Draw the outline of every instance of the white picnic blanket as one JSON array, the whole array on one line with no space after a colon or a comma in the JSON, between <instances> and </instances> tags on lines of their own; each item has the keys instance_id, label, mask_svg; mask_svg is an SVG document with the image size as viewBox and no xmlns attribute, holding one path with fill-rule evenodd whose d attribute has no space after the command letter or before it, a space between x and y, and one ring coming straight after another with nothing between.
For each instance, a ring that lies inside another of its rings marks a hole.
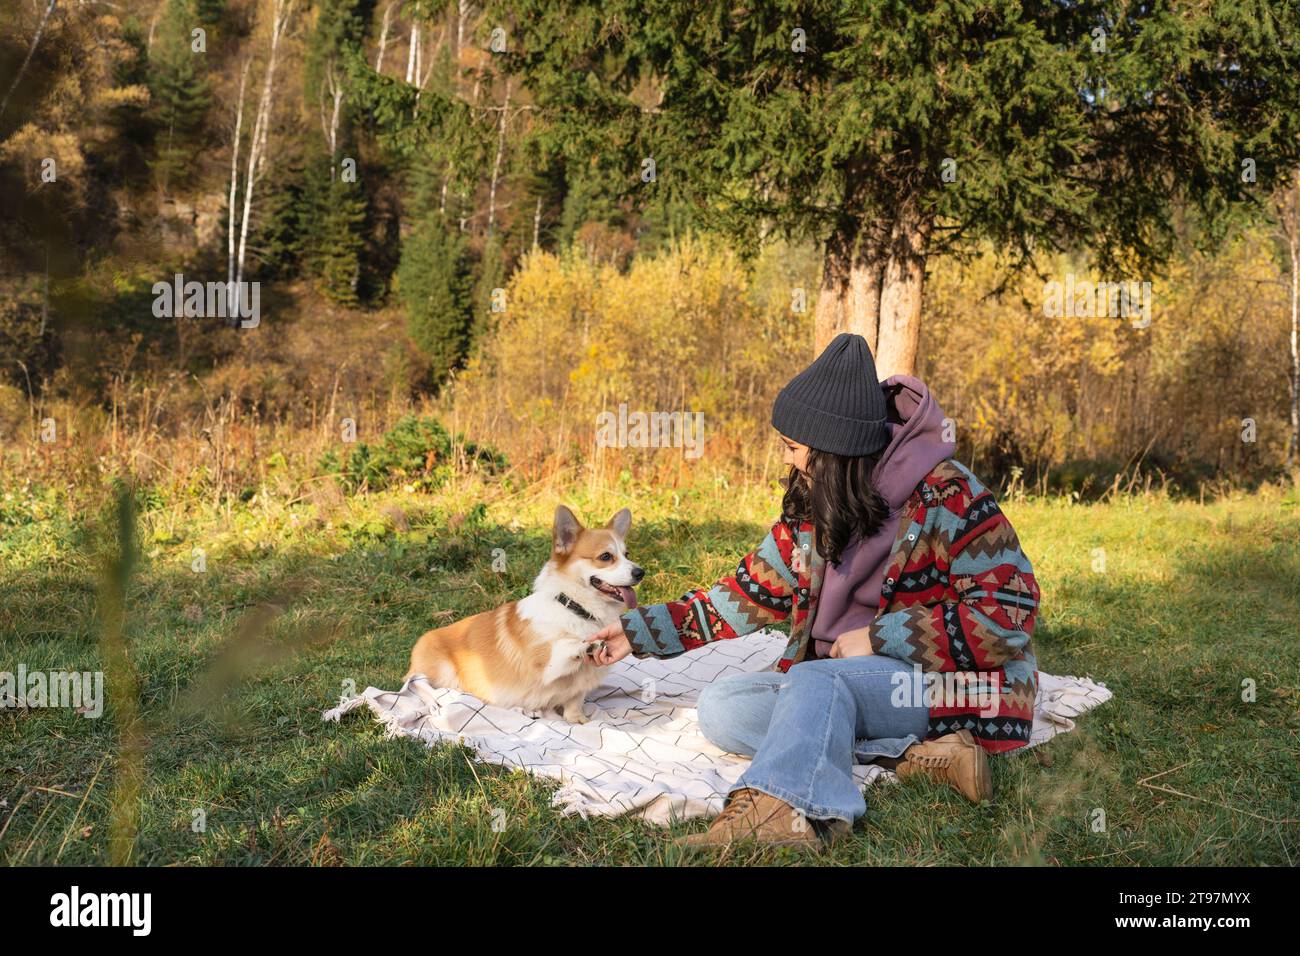
<instances>
[{"instance_id":1,"label":"white picnic blanket","mask_svg":"<svg viewBox=\"0 0 1300 956\"><path fill-rule=\"evenodd\" d=\"M720 812L725 795L750 760L722 752L700 733L695 704L701 689L724 675L767 669L779 656L787 638L776 632L761 631L741 638L717 642L669 660L627 658L608 668L606 679L587 698L588 723L574 726L558 718L530 718L520 710L491 706L464 692L433 687L422 676L411 679L397 693L371 687L324 713L323 719L335 721L358 706L367 705L391 736L409 736L430 745L461 741L486 762L512 766L561 784L552 801L564 814L611 817L629 813L658 824ZM1111 690L1089 679L1041 674L1030 747L1073 729L1073 719L1112 698ZM875 764L855 766L854 774L864 788L895 776Z\"/></svg>"}]
</instances>

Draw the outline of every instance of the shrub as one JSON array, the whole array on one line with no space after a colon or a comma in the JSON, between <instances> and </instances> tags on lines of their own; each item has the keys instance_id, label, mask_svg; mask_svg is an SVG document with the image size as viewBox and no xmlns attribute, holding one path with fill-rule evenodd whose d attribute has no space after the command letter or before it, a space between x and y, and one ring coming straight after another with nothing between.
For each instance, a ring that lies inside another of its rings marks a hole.
<instances>
[{"instance_id":1,"label":"shrub","mask_svg":"<svg viewBox=\"0 0 1300 956\"><path fill-rule=\"evenodd\" d=\"M330 451L321 459L320 466L324 472L335 476L348 492L378 490L397 484L410 484L418 490L430 490L442 486L461 468L497 474L507 466L505 457L489 447L466 441L462 435L453 435L433 417L408 415L399 420L376 444L359 443L341 456L335 451Z\"/></svg>"}]
</instances>

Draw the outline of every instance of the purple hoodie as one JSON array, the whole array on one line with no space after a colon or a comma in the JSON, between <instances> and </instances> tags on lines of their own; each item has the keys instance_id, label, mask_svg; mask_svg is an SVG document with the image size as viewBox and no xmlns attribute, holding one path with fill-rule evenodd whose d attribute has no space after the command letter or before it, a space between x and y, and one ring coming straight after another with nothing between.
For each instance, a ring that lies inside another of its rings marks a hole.
<instances>
[{"instance_id":1,"label":"purple hoodie","mask_svg":"<svg viewBox=\"0 0 1300 956\"><path fill-rule=\"evenodd\" d=\"M874 619L880 600L884 570L898 530L902 508L918 484L935 466L955 454L955 443L943 440L944 414L923 382L911 376L895 375L883 382L891 439L875 469L874 478L890 509L888 518L870 539L853 538L845 549L838 566L827 563L812 627L816 657L826 657L835 639L844 632L866 626Z\"/></svg>"}]
</instances>

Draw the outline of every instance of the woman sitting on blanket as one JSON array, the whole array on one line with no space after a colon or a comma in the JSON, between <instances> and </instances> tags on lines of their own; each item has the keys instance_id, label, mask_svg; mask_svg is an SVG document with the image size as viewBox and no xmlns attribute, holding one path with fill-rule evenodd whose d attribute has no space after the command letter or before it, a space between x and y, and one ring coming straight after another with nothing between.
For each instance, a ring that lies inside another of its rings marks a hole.
<instances>
[{"instance_id":1,"label":"woman sitting on blanket","mask_svg":"<svg viewBox=\"0 0 1300 956\"><path fill-rule=\"evenodd\" d=\"M741 839L820 848L850 829L867 807L851 771L855 761L881 763L903 777L919 775L950 784L973 802L993 797L987 754L1023 747L1029 739L1038 682L1030 640L1040 595L1028 560L990 492L953 456L953 427L920 379L899 375L879 384L871 352L863 336L842 333L778 394L771 417L792 467L779 518L756 550L742 558L735 574L673 602L636 608L591 639L607 642L593 657L602 666L626 657L670 657L790 619L790 641L772 670L724 678L706 688L697 702L701 732L724 751L754 757L709 830L682 840L689 847L719 847Z\"/></svg>"}]
</instances>

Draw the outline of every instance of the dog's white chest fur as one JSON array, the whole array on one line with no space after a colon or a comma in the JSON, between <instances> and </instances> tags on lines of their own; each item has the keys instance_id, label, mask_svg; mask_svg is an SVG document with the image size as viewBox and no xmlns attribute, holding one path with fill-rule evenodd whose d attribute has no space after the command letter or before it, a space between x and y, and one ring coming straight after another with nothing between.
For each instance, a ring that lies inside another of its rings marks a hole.
<instances>
[{"instance_id":1,"label":"dog's white chest fur","mask_svg":"<svg viewBox=\"0 0 1300 956\"><path fill-rule=\"evenodd\" d=\"M549 645L549 657L538 684L519 705L527 709L543 710L558 705L590 690L601 683L600 669L589 663L586 654L588 647L586 640L617 619L619 615L597 605L584 609L595 618L590 621L557 599L564 591L553 582L544 581L545 571L538 579L534 592L520 601L517 606L520 617L529 623L535 633Z\"/></svg>"}]
</instances>

